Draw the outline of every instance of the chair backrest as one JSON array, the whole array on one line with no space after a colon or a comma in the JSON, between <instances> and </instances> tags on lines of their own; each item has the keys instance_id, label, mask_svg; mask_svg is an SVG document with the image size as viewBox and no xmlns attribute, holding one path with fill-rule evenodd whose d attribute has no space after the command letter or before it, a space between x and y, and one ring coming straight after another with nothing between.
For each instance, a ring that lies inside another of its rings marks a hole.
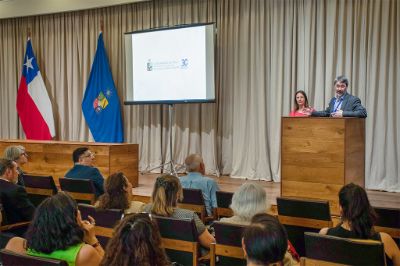
<instances>
[{"instance_id":1,"label":"chair backrest","mask_svg":"<svg viewBox=\"0 0 400 266\"><path fill-rule=\"evenodd\" d=\"M378 241L368 240L361 240L341 238L332 236L323 235L316 233L305 233L306 257L307 258L318 262L315 265L323 264L321 262L326 262L349 265L386 265L386 261L383 243Z\"/></svg>"},{"instance_id":2,"label":"chair backrest","mask_svg":"<svg viewBox=\"0 0 400 266\"><path fill-rule=\"evenodd\" d=\"M245 228L245 226L231 224L220 222L214 222L213 224L215 235L216 243L211 244L210 253L210 266L214 266L216 262L216 255L219 259L218 265L246 265L246 261L242 247L242 234Z\"/></svg>"},{"instance_id":3,"label":"chair backrest","mask_svg":"<svg viewBox=\"0 0 400 266\"><path fill-rule=\"evenodd\" d=\"M304 232L319 232L319 230L325 227L332 227L331 215L328 201L291 198L278 197L277 199L278 219L285 227L287 231L289 240L293 245L300 256L305 256Z\"/></svg>"},{"instance_id":4,"label":"chair backrest","mask_svg":"<svg viewBox=\"0 0 400 266\"><path fill-rule=\"evenodd\" d=\"M216 213L216 219L220 219L222 217L229 217L233 216L233 212L231 208L230 207L232 201L233 193L231 192L220 191L216 191L216 193L217 207L215 211Z\"/></svg>"},{"instance_id":5,"label":"chair backrest","mask_svg":"<svg viewBox=\"0 0 400 266\"><path fill-rule=\"evenodd\" d=\"M81 179L63 178L59 178L59 181L61 189L67 193L79 203L81 203L94 204L95 200L95 191L94 186L92 180L88 179Z\"/></svg>"},{"instance_id":6,"label":"chair backrest","mask_svg":"<svg viewBox=\"0 0 400 266\"><path fill-rule=\"evenodd\" d=\"M400 209L396 208L386 208L374 207L375 210L378 216L378 218L374 227L374 229L378 232L384 232L389 234L394 240L397 244L400 249Z\"/></svg>"},{"instance_id":7,"label":"chair backrest","mask_svg":"<svg viewBox=\"0 0 400 266\"><path fill-rule=\"evenodd\" d=\"M87 217L89 215L95 219L96 223L95 228L95 232L98 239L104 248L111 237L112 237L113 229L118 222L123 218L124 211L120 209L107 209L109 210L98 209L91 205L79 203L78 207L81 213L82 219L88 219Z\"/></svg>"},{"instance_id":8,"label":"chair backrest","mask_svg":"<svg viewBox=\"0 0 400 266\"><path fill-rule=\"evenodd\" d=\"M205 223L206 211L203 195L201 190L199 189L183 188L183 199L179 204L178 202L178 207L191 210L199 214L200 218Z\"/></svg>"},{"instance_id":9,"label":"chair backrest","mask_svg":"<svg viewBox=\"0 0 400 266\"><path fill-rule=\"evenodd\" d=\"M2 263L2 265L7 266L23 265L38 266L68 266L68 263L66 261L53 259L44 258L32 256L19 254L14 252L3 249L1 250L0 251L0 255Z\"/></svg>"},{"instance_id":10,"label":"chair backrest","mask_svg":"<svg viewBox=\"0 0 400 266\"><path fill-rule=\"evenodd\" d=\"M7 217L3 207L2 198L3 198L3 194L1 191L0 193L0 232L7 233L9 233L13 235L23 235L27 229L30 223L29 221L15 223L13 224L8 223ZM3 243L4 238L2 237L1 242Z\"/></svg>"},{"instance_id":11,"label":"chair backrest","mask_svg":"<svg viewBox=\"0 0 400 266\"><path fill-rule=\"evenodd\" d=\"M172 262L176 262L185 265L198 265L199 251L199 246L198 239L197 230L195 226L194 220L190 219L178 219L167 217L155 216L151 216L156 220L162 239L162 244L168 256Z\"/></svg>"},{"instance_id":12,"label":"chair backrest","mask_svg":"<svg viewBox=\"0 0 400 266\"><path fill-rule=\"evenodd\" d=\"M26 191L31 202L36 206L37 206L46 198L56 194L57 192L57 188L54 181L52 176L46 176L30 175L24 174L23 177L24 182Z\"/></svg>"}]
</instances>

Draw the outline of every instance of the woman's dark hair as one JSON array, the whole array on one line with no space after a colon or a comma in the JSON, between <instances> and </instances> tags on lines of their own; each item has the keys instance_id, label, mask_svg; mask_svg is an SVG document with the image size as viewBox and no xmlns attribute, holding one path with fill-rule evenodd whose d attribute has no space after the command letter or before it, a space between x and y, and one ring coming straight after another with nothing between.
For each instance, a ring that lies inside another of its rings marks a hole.
<instances>
[{"instance_id":1,"label":"woman's dark hair","mask_svg":"<svg viewBox=\"0 0 400 266\"><path fill-rule=\"evenodd\" d=\"M44 200L37 208L33 219L29 227L26 235L27 243L27 248L31 249L35 251L48 254L56 250L64 250L69 247L83 242L84 232L77 222L77 211L78 213L77 203L67 194L63 192L59 192L59 193Z\"/></svg>"},{"instance_id":2,"label":"woman's dark hair","mask_svg":"<svg viewBox=\"0 0 400 266\"><path fill-rule=\"evenodd\" d=\"M341 188L339 192L339 203L342 209L342 220L348 222L351 229L357 236L363 239L367 239L374 235L375 233L373 226L377 218L376 214L370 203L365 190L361 187L353 183L350 183Z\"/></svg>"},{"instance_id":3,"label":"woman's dark hair","mask_svg":"<svg viewBox=\"0 0 400 266\"><path fill-rule=\"evenodd\" d=\"M305 91L301 90L297 91L296 92L294 98L295 110L298 110L299 108L299 106L296 99L297 95L298 93L299 95L299 93L303 95L305 99L304 106L304 107L308 108L306 107L309 107L308 99L306 94Z\"/></svg>"},{"instance_id":4,"label":"woman's dark hair","mask_svg":"<svg viewBox=\"0 0 400 266\"><path fill-rule=\"evenodd\" d=\"M266 213L260 213L253 216L250 226L246 227L243 233L243 240L248 260L258 264L266 265L282 261L288 248L288 241L287 234L284 228L276 218Z\"/></svg>"},{"instance_id":5,"label":"woman's dark hair","mask_svg":"<svg viewBox=\"0 0 400 266\"><path fill-rule=\"evenodd\" d=\"M145 266L161 266L170 265L170 264L164 250L161 246L161 237L157 226L155 222L151 221L149 214L143 213L128 215L116 226L114 236L108 242L101 265L108 266L126 266L130 265Z\"/></svg>"},{"instance_id":6,"label":"woman's dark hair","mask_svg":"<svg viewBox=\"0 0 400 266\"><path fill-rule=\"evenodd\" d=\"M164 175L158 177L155 182L152 194L152 206L151 213L161 216L171 216L177 203L177 200L182 198L182 194L183 194L181 185L179 180L176 176L168 175Z\"/></svg>"},{"instance_id":7,"label":"woman's dark hair","mask_svg":"<svg viewBox=\"0 0 400 266\"><path fill-rule=\"evenodd\" d=\"M120 209L125 210L129 208L130 204L129 195L126 189L128 185L126 178L122 172L118 172L111 175L105 180L104 187L105 193L99 197L99 203L98 208L103 209Z\"/></svg>"}]
</instances>

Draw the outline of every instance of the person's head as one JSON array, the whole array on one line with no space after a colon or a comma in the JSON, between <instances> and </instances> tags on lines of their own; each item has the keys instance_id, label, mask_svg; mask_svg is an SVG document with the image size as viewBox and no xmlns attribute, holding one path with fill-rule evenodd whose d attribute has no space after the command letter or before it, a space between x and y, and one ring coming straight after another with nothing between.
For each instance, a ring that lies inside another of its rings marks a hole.
<instances>
[{"instance_id":1,"label":"person's head","mask_svg":"<svg viewBox=\"0 0 400 266\"><path fill-rule=\"evenodd\" d=\"M372 206L371 206L365 190L361 187L353 183L350 183L341 188L339 192L339 202L342 220L348 222L351 229L358 236L362 238L368 238L372 236L374 232L373 230L373 226L376 220L376 214Z\"/></svg>"},{"instance_id":2,"label":"person's head","mask_svg":"<svg viewBox=\"0 0 400 266\"><path fill-rule=\"evenodd\" d=\"M265 213L269 207L267 203L267 199L265 190L259 185L250 183L244 183L234 194L232 198L231 209L233 210L234 214L241 217L241 219L250 221L253 216L258 213Z\"/></svg>"},{"instance_id":3,"label":"person's head","mask_svg":"<svg viewBox=\"0 0 400 266\"><path fill-rule=\"evenodd\" d=\"M56 250L63 250L69 247L83 242L84 232L79 224L81 219L76 202L67 194L63 192L59 192L59 193L46 199L37 207L32 221L26 234L27 244L27 248L40 252L48 254Z\"/></svg>"},{"instance_id":4,"label":"person's head","mask_svg":"<svg viewBox=\"0 0 400 266\"><path fill-rule=\"evenodd\" d=\"M191 154L185 159L186 171L189 172L198 172L204 175L205 173L205 167L202 156L198 154Z\"/></svg>"},{"instance_id":5,"label":"person's head","mask_svg":"<svg viewBox=\"0 0 400 266\"><path fill-rule=\"evenodd\" d=\"M178 199L181 199L183 194L181 185L179 180L176 176L168 175L164 175L158 177L155 182L152 194L152 201L153 205L151 210L154 214L162 216L171 216L176 206Z\"/></svg>"},{"instance_id":6,"label":"person's head","mask_svg":"<svg viewBox=\"0 0 400 266\"><path fill-rule=\"evenodd\" d=\"M334 85L335 89L336 97L340 97L344 95L346 93L349 83L349 82L348 78L342 75L343 76L338 76L334 81Z\"/></svg>"},{"instance_id":7,"label":"person's head","mask_svg":"<svg viewBox=\"0 0 400 266\"><path fill-rule=\"evenodd\" d=\"M152 221L149 215L144 213L140 213L138 214L128 215L116 226L113 237L109 241L106 248L104 257L100 265L117 265L126 266L130 265L157 266L161 266L170 265L164 250L161 246L161 237L156 223Z\"/></svg>"},{"instance_id":8,"label":"person's head","mask_svg":"<svg viewBox=\"0 0 400 266\"><path fill-rule=\"evenodd\" d=\"M85 147L74 149L72 157L73 158L73 162L76 163L83 165L89 166L93 166L95 155L95 154L90 151L89 148Z\"/></svg>"},{"instance_id":9,"label":"person's head","mask_svg":"<svg viewBox=\"0 0 400 266\"><path fill-rule=\"evenodd\" d=\"M299 110L301 106L302 107L306 107L305 108L309 107L308 99L306 93L302 90L300 90L295 93L294 102L295 106L295 110Z\"/></svg>"},{"instance_id":10,"label":"person's head","mask_svg":"<svg viewBox=\"0 0 400 266\"><path fill-rule=\"evenodd\" d=\"M283 260L288 247L288 240L286 231L280 222L274 216L264 213L262 214L257 214L252 218L251 225L246 227L243 233L242 243L242 247L245 253L248 262L258 265L267 265L278 262Z\"/></svg>"},{"instance_id":11,"label":"person's head","mask_svg":"<svg viewBox=\"0 0 400 266\"><path fill-rule=\"evenodd\" d=\"M8 159L0 159L0 177L5 179L13 183L17 183L18 179L18 174L17 165L15 161Z\"/></svg>"},{"instance_id":12,"label":"person's head","mask_svg":"<svg viewBox=\"0 0 400 266\"><path fill-rule=\"evenodd\" d=\"M17 145L19 146L11 146L7 147L4 151L4 158L15 161L16 162L18 166L20 166L28 162L28 155L26 152L25 148L23 146Z\"/></svg>"},{"instance_id":13,"label":"person's head","mask_svg":"<svg viewBox=\"0 0 400 266\"><path fill-rule=\"evenodd\" d=\"M99 208L104 209L122 209L124 210L129 208L130 204L130 196L132 193L132 185L126 177L122 172L118 172L109 176L104 182L104 189L105 193L99 197Z\"/></svg>"}]
</instances>

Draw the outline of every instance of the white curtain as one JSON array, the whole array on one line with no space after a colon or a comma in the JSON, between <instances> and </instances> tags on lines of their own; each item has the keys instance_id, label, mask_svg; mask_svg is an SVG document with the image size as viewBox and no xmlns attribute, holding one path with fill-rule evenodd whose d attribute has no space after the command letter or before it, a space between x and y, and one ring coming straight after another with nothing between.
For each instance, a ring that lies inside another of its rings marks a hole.
<instances>
[{"instance_id":1,"label":"white curtain","mask_svg":"<svg viewBox=\"0 0 400 266\"><path fill-rule=\"evenodd\" d=\"M368 188L400 192L400 143L398 106L400 102L400 4L398 0L246 0L156 0L156 1L83 11L31 17L0 20L0 138L24 138L15 107L16 96L25 48L28 27L31 32L32 42L46 86L53 104L58 140L92 141L81 111L81 103L95 51L100 25L100 19L104 20L104 39L114 79L120 98L124 100L124 62L123 33L147 28L203 22L215 22L218 29L216 48L216 75L217 103L210 104L175 105L173 126L173 159L180 164L189 153L202 153L209 174L229 174L233 177L280 181L280 121L293 107L293 93L300 88L306 91L310 102L316 109L323 109L334 94L332 82L337 75L346 74L350 80L349 92L359 97L368 111L366 123L366 184ZM140 144L140 169L146 169L170 160L168 128L168 106L124 106L125 141Z\"/></svg>"}]
</instances>

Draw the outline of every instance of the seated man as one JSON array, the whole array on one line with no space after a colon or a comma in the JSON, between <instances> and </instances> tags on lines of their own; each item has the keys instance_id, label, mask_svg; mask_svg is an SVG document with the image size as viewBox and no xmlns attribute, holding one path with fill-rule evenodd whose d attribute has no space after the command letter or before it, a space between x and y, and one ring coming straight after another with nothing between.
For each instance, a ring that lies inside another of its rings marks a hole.
<instances>
[{"instance_id":1,"label":"seated man","mask_svg":"<svg viewBox=\"0 0 400 266\"><path fill-rule=\"evenodd\" d=\"M73 155L74 167L68 171L65 175L66 178L81 179L88 179L92 180L94 185L96 197L97 197L104 193L103 182L104 184L104 179L99 170L93 166L95 155L86 147L81 147L74 150Z\"/></svg>"},{"instance_id":2,"label":"seated man","mask_svg":"<svg viewBox=\"0 0 400 266\"><path fill-rule=\"evenodd\" d=\"M5 217L3 217L3 224L11 224L25 221L29 221L32 219L35 209L34 205L30 201L24 187L17 185L18 177L17 165L14 161L6 159L0 159L0 189L1 201L3 206Z\"/></svg>"},{"instance_id":3,"label":"seated man","mask_svg":"<svg viewBox=\"0 0 400 266\"><path fill-rule=\"evenodd\" d=\"M184 188L201 189L202 191L208 217L213 215L213 210L212 209L217 207L216 192L219 188L216 182L211 178L203 176L205 173L205 166L203 160L201 156L197 154L191 154L186 158L185 163L188 174L187 176L183 176L179 178L182 186Z\"/></svg>"},{"instance_id":4,"label":"seated man","mask_svg":"<svg viewBox=\"0 0 400 266\"><path fill-rule=\"evenodd\" d=\"M331 99L328 107L323 111L316 111L312 112L311 116L328 117L352 117L367 118L367 110L363 107L359 98L348 93L347 89L349 85L349 80L344 76L339 76L334 80L335 92L335 96Z\"/></svg>"}]
</instances>

